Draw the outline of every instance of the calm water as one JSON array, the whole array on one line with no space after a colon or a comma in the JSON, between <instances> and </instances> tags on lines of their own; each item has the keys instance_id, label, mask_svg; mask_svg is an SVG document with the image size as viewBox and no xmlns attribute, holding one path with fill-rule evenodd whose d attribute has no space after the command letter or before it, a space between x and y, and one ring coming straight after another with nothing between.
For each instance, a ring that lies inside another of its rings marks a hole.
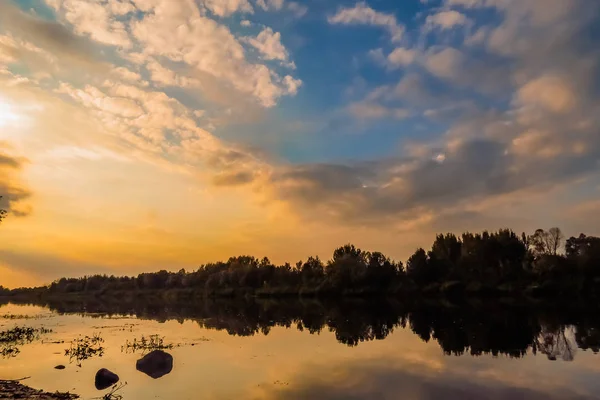
<instances>
[{"instance_id":1,"label":"calm water","mask_svg":"<svg viewBox=\"0 0 600 400\"><path fill-rule=\"evenodd\" d=\"M84 398L98 397L105 393L94 389L94 375L99 368L108 368L128 383L119 393L127 399L600 399L600 355L596 355L600 344L600 324L596 313L553 312L501 307L467 309L428 307L407 310L398 305L353 303L330 305L315 303L240 303L217 302L200 306L172 306L140 304L108 306L100 304L75 305L55 304L45 307L7 304L0 307L0 315L29 315L30 319L8 319L0 316L0 332L17 326L46 327L54 331L38 340L22 346L17 357L0 358L0 379L14 379L31 376L25 383L38 389L76 392ZM127 340L157 334L176 346L168 351L174 358L173 372L155 380L135 369L136 362L144 353L121 351ZM64 355L70 341L80 336L98 334L104 339L105 354L81 361L81 367ZM58 364L66 365L66 370L53 369Z\"/></svg>"}]
</instances>

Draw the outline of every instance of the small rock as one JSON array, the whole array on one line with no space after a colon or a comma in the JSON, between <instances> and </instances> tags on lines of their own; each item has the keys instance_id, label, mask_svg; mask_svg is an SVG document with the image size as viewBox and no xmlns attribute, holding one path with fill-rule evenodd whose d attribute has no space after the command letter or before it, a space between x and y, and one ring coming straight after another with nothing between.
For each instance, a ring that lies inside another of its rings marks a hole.
<instances>
[{"instance_id":1,"label":"small rock","mask_svg":"<svg viewBox=\"0 0 600 400\"><path fill-rule=\"evenodd\" d=\"M173 356L163 351L157 350L148 354L141 359L137 361L136 366L137 370L144 373L153 378L157 379L171 372L173 368Z\"/></svg>"},{"instance_id":2,"label":"small rock","mask_svg":"<svg viewBox=\"0 0 600 400\"><path fill-rule=\"evenodd\" d=\"M97 390L103 390L115 384L119 381L119 376L114 373L104 368L99 370L96 374L95 379L95 386Z\"/></svg>"},{"instance_id":3,"label":"small rock","mask_svg":"<svg viewBox=\"0 0 600 400\"><path fill-rule=\"evenodd\" d=\"M64 370L66 367L63 365L58 365L54 367L55 369L60 370Z\"/></svg>"}]
</instances>

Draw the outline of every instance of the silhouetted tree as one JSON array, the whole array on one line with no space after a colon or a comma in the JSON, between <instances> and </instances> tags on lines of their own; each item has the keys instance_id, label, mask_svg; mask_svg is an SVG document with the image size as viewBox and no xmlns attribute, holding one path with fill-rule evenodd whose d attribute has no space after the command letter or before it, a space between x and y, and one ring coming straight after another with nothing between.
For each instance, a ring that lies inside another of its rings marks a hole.
<instances>
[{"instance_id":1,"label":"silhouetted tree","mask_svg":"<svg viewBox=\"0 0 600 400\"><path fill-rule=\"evenodd\" d=\"M322 262L318 256L314 257L309 257L307 261L301 265L301 271L302 279L304 283L308 283L321 282L324 277L324 266Z\"/></svg>"},{"instance_id":2,"label":"silhouetted tree","mask_svg":"<svg viewBox=\"0 0 600 400\"><path fill-rule=\"evenodd\" d=\"M408 259L406 268L407 276L420 285L425 285L436 281L438 277L436 275L429 258L424 249L420 248Z\"/></svg>"},{"instance_id":3,"label":"silhouetted tree","mask_svg":"<svg viewBox=\"0 0 600 400\"><path fill-rule=\"evenodd\" d=\"M2 223L2 222L6 216L7 215L7 211L3 209L0 209L0 223ZM0 196L0 200L2 200L3 196Z\"/></svg>"},{"instance_id":4,"label":"silhouetted tree","mask_svg":"<svg viewBox=\"0 0 600 400\"><path fill-rule=\"evenodd\" d=\"M547 255L557 255L558 251L561 247L564 236L559 228L554 227L546 231L542 229L536 230L534 234L530 236L528 241L536 256Z\"/></svg>"}]
</instances>

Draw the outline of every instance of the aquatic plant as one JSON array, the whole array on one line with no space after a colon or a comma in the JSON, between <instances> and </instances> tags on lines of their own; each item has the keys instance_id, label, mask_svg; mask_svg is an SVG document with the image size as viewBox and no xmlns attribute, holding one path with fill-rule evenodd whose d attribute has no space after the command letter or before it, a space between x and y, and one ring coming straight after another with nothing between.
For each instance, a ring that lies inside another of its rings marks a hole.
<instances>
[{"instance_id":1,"label":"aquatic plant","mask_svg":"<svg viewBox=\"0 0 600 400\"><path fill-rule=\"evenodd\" d=\"M0 346L0 356L3 358L8 358L15 357L20 353L20 349L16 346L11 344L6 345Z\"/></svg>"},{"instance_id":2,"label":"aquatic plant","mask_svg":"<svg viewBox=\"0 0 600 400\"><path fill-rule=\"evenodd\" d=\"M15 328L8 330L0 332L0 343L13 343L30 342L38 338L42 334L47 334L53 331L50 329L42 328L20 327L15 327Z\"/></svg>"},{"instance_id":3,"label":"aquatic plant","mask_svg":"<svg viewBox=\"0 0 600 400\"><path fill-rule=\"evenodd\" d=\"M0 315L0 319L13 320L21 320L34 319L38 319L42 317L38 315L33 315L13 314L2 314L4 315Z\"/></svg>"},{"instance_id":4,"label":"aquatic plant","mask_svg":"<svg viewBox=\"0 0 600 400\"><path fill-rule=\"evenodd\" d=\"M125 387L127 384L127 382L122 382L120 383L115 385L111 388L110 392L107 393L101 397L97 397L93 399L100 400L121 400L123 399L123 395L116 393Z\"/></svg>"},{"instance_id":5,"label":"aquatic plant","mask_svg":"<svg viewBox=\"0 0 600 400\"><path fill-rule=\"evenodd\" d=\"M164 343L164 337L160 337L159 335L151 335L147 338L143 335L139 340L136 338L131 342L127 340L126 343L122 347L122 351L130 352L134 352L138 351L147 352L157 350L171 349L175 346L171 343Z\"/></svg>"},{"instance_id":6,"label":"aquatic plant","mask_svg":"<svg viewBox=\"0 0 600 400\"><path fill-rule=\"evenodd\" d=\"M72 341L69 348L65 350L65 356L69 356L69 362L75 361L78 366L81 366L81 362L95 356L103 357L104 351L104 347L101 345L104 343L104 339L98 334L94 334L91 336L87 336L77 338Z\"/></svg>"},{"instance_id":7,"label":"aquatic plant","mask_svg":"<svg viewBox=\"0 0 600 400\"><path fill-rule=\"evenodd\" d=\"M21 346L39 339L42 334L46 334L52 332L52 330L44 328L16 327L12 329L0 332L0 354L3 358L14 357L20 353L19 345Z\"/></svg>"}]
</instances>

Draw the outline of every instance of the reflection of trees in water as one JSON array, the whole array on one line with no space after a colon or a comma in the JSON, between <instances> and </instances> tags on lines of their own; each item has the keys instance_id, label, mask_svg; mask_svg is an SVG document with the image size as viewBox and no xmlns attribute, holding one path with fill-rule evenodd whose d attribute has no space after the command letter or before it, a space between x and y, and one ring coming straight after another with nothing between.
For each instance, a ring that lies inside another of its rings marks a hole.
<instances>
[{"instance_id":1,"label":"reflection of trees in water","mask_svg":"<svg viewBox=\"0 0 600 400\"><path fill-rule=\"evenodd\" d=\"M533 350L546 355L548 359L554 361L558 359L565 361L573 361L576 351L576 345L571 337L573 336L571 330L564 326L555 327L547 326L543 326L541 332L535 339Z\"/></svg>"},{"instance_id":2,"label":"reflection of trees in water","mask_svg":"<svg viewBox=\"0 0 600 400\"><path fill-rule=\"evenodd\" d=\"M578 347L585 351L589 349L593 351L595 355L600 352L600 325L591 326L585 323L578 326L575 335L575 339Z\"/></svg>"},{"instance_id":3,"label":"reflection of trees in water","mask_svg":"<svg viewBox=\"0 0 600 400\"><path fill-rule=\"evenodd\" d=\"M410 325L413 332L426 342L434 338L439 344L446 355L460 355L468 353L474 356L489 354L494 356L503 355L514 357L522 357L533 344L533 339L539 329L538 325L528 315L516 310L512 310L508 313L497 310L492 311L460 310L438 308L430 308L413 310L409 315Z\"/></svg>"},{"instance_id":4,"label":"reflection of trees in water","mask_svg":"<svg viewBox=\"0 0 600 400\"><path fill-rule=\"evenodd\" d=\"M512 307L496 305L451 307L439 305L408 304L391 301L349 301L289 300L285 301L221 300L182 304L160 302L152 303L138 299L132 302L108 303L104 302L68 303L52 302L45 305L60 313L97 313L107 315L135 315L139 318L161 321L172 320L180 321L193 320L202 328L224 330L231 335L250 336L259 334L268 335L273 327L290 327L315 334L325 329L331 331L339 342L353 347L363 342L384 339L395 330L407 327L425 342L435 340L446 355L483 355L521 357L529 352L545 354L551 360L573 360L578 346L584 350L590 349L596 353L600 351L600 314L592 310L586 310L579 306L571 309L551 308Z\"/></svg>"}]
</instances>

